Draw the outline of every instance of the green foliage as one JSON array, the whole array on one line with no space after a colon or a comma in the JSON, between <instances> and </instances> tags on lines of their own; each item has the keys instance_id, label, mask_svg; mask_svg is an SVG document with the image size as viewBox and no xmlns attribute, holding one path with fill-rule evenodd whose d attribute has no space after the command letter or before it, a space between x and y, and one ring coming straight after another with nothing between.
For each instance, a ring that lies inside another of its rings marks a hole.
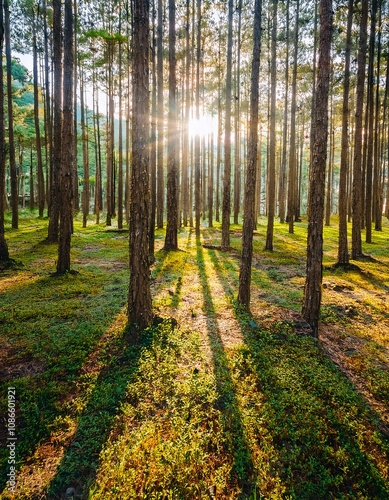
<instances>
[{"instance_id":1,"label":"green foliage","mask_svg":"<svg viewBox=\"0 0 389 500\"><path fill-rule=\"evenodd\" d=\"M236 304L236 291L239 269L239 234L233 234L231 253L203 247L192 231L179 231L181 252L162 252L163 230L156 233L157 252L152 274L154 302L160 315L174 316L179 320L163 319L142 333L140 346L128 344L125 309L128 281L128 237L91 224L84 230L76 219L71 260L77 273L51 278L58 247L44 243L46 221L20 216L21 231L7 230L7 236L13 256L25 265L0 275L1 325L0 341L6 354L1 369L1 415L6 413L6 392L9 384L16 387L20 498L60 498L70 485L80 498L253 498L292 499L365 498L386 499L389 494L388 462L389 448L386 438L377 430L378 420L352 384L326 356L320 343L302 334L280 312L297 310L304 270L304 223L289 237L282 227L276 236L277 248L274 253L264 252L260 235L255 238L252 313ZM384 289L385 277L377 262L360 263L362 272L326 271L325 303L322 313L323 324L340 328L339 342L355 343L348 359L377 400L387 405L389 382L384 362L386 352L372 333L372 319L378 314ZM357 315L350 314L353 294L364 290ZM7 452L1 449L1 487L5 487ZM220 230L204 231L204 237L217 241ZM364 340L360 331L361 325L368 327L372 338ZM328 242L328 261L333 248ZM334 297L345 297L337 305Z\"/></svg>"}]
</instances>

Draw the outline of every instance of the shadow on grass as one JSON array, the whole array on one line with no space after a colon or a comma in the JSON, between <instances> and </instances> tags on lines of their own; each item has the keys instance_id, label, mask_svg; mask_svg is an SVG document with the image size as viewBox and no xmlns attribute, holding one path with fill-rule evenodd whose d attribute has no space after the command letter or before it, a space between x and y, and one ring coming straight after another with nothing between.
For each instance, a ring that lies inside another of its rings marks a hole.
<instances>
[{"instance_id":1,"label":"shadow on grass","mask_svg":"<svg viewBox=\"0 0 389 500\"><path fill-rule=\"evenodd\" d=\"M253 482L253 461L241 419L240 412L234 388L234 384L231 376L226 353L223 346L220 331L217 324L215 307L212 298L210 286L208 280L200 238L196 237L197 251L197 262L202 289L208 332L209 342L211 349L215 374L216 384L218 395L218 406L221 411L223 416L224 432L230 435L228 453L232 455L234 460L232 482L236 482L244 494L249 493Z\"/></svg>"},{"instance_id":2,"label":"shadow on grass","mask_svg":"<svg viewBox=\"0 0 389 500\"><path fill-rule=\"evenodd\" d=\"M2 293L3 308L0 317L2 339L7 355L1 363L0 370L2 375L1 392L2 399L0 408L1 414L6 414L6 402L7 386L14 386L16 390L18 443L17 452L18 465L24 465L42 443L49 438L56 420L67 416L66 402L69 396L77 392L83 367L113 319L123 306L125 295L122 290L127 288L127 277L122 274L101 281L97 278L91 289L90 280L81 275L60 277L54 280L48 277L39 278L32 282L29 276ZM6 449L1 449L0 484L2 490L5 486L8 469Z\"/></svg>"},{"instance_id":3,"label":"shadow on grass","mask_svg":"<svg viewBox=\"0 0 389 500\"><path fill-rule=\"evenodd\" d=\"M115 417L119 411L120 404L126 393L126 388L138 371L138 363L141 351L152 343L152 328L142 334L140 345L134 346L126 346L126 336L122 336L114 354L110 356L110 362L99 374L89 398L89 400L78 421L76 433L59 466L57 472L48 489L48 497L53 499L62 498L68 488L73 488L76 495L86 497L89 487L95 480L99 462L99 455L108 437L114 422Z\"/></svg>"},{"instance_id":4,"label":"shadow on grass","mask_svg":"<svg viewBox=\"0 0 389 500\"><path fill-rule=\"evenodd\" d=\"M155 253L156 261L152 274L154 279L153 287L153 297L157 296L158 292L162 291L171 286L175 286L174 290L168 290L169 295L172 296L170 306L174 308L177 308L181 299L182 283L182 277L184 273L186 260L189 256L187 251L191 243L191 241L193 230L189 228L187 241L185 250L165 251L163 248Z\"/></svg>"},{"instance_id":5,"label":"shadow on grass","mask_svg":"<svg viewBox=\"0 0 389 500\"><path fill-rule=\"evenodd\" d=\"M389 456L388 442L375 429L376 420L359 394L355 392L349 381L323 353L315 341L308 337L294 335L285 325L275 324L272 331L266 332L251 328L252 315L235 304L234 313L243 333L246 346L243 350L243 356L249 360L261 383L261 390L265 397L265 402L258 415L266 424L276 450L278 475L286 489L285 493L288 497L299 500L359 497L381 499L388 498L389 484L384 472ZM225 255L209 251L210 257L227 297L231 297L235 293L229 282L229 276L226 270L229 264Z\"/></svg>"}]
</instances>

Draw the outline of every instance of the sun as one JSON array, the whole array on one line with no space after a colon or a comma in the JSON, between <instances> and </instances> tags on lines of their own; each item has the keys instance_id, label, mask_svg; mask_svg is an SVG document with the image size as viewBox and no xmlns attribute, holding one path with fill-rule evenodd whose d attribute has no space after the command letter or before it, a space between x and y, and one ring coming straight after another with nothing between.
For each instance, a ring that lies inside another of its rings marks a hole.
<instances>
[{"instance_id":1,"label":"sun","mask_svg":"<svg viewBox=\"0 0 389 500\"><path fill-rule=\"evenodd\" d=\"M188 125L189 135L192 137L199 136L203 137L212 134L216 134L217 130L217 120L213 116L207 115L202 115L198 120L194 118L189 121L189 127Z\"/></svg>"}]
</instances>

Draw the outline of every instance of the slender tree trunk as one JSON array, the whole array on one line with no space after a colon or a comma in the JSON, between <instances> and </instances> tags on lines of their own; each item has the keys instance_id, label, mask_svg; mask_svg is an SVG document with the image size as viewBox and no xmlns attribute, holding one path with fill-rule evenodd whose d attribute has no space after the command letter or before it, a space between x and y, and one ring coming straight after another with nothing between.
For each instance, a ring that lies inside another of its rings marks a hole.
<instances>
[{"instance_id":1,"label":"slender tree trunk","mask_svg":"<svg viewBox=\"0 0 389 500\"><path fill-rule=\"evenodd\" d=\"M36 15L34 11L33 16L33 73L34 95L34 120L36 140L37 168L38 198L38 209L39 217L43 217L45 202L45 190L43 168L41 140L39 117L39 99L38 76L38 59L36 33Z\"/></svg>"},{"instance_id":2,"label":"slender tree trunk","mask_svg":"<svg viewBox=\"0 0 389 500\"><path fill-rule=\"evenodd\" d=\"M253 246L252 246L254 225L256 173L257 157L258 133L259 73L260 61L261 37L261 13L262 7L261 0L255 0L254 22L253 33L253 53L251 73L250 121L247 165L245 185L244 214L242 248L242 256L240 270L239 281L238 302L249 309L250 299L251 271Z\"/></svg>"},{"instance_id":3,"label":"slender tree trunk","mask_svg":"<svg viewBox=\"0 0 389 500\"><path fill-rule=\"evenodd\" d=\"M324 206L325 178L328 132L328 100L331 60L332 16L332 0L320 0L320 17L319 54L317 84L315 108L314 137L314 147L310 172L309 207L308 237L306 278L302 313L304 318L311 327L313 336L317 338L320 315L322 284L323 231Z\"/></svg>"},{"instance_id":4,"label":"slender tree trunk","mask_svg":"<svg viewBox=\"0 0 389 500\"><path fill-rule=\"evenodd\" d=\"M329 227L330 223L332 207L332 191L333 169L333 157L332 153L333 149L333 112L332 93L331 95L330 111L329 130L329 155L328 164L326 196L325 211L325 226ZM330 85L332 85L333 70L330 77L331 81Z\"/></svg>"},{"instance_id":5,"label":"slender tree trunk","mask_svg":"<svg viewBox=\"0 0 389 500\"><path fill-rule=\"evenodd\" d=\"M122 57L123 51L122 42L119 42L119 71L118 84L119 126L118 149L118 178L117 182L118 188L117 214L118 224L118 229L123 229L123 195L124 191L123 186L123 109L122 98L123 94L122 90L123 84L123 78ZM121 18L120 23L119 32L121 32Z\"/></svg>"},{"instance_id":6,"label":"slender tree trunk","mask_svg":"<svg viewBox=\"0 0 389 500\"><path fill-rule=\"evenodd\" d=\"M111 226L115 210L114 193L114 139L115 135L114 122L114 113L115 107L114 96L113 67L112 69L114 54L114 46L112 40L108 42L108 109L107 132L107 176L106 199L106 225Z\"/></svg>"},{"instance_id":7,"label":"slender tree trunk","mask_svg":"<svg viewBox=\"0 0 389 500\"><path fill-rule=\"evenodd\" d=\"M277 20L278 0L273 0L273 8L272 17L273 23L272 27L271 48L271 98L270 121L270 144L268 178L268 219L266 239L265 250L273 251L273 236L274 228L276 185L276 178L275 180L276 170L276 67L277 59L276 55L277 35Z\"/></svg>"},{"instance_id":8,"label":"slender tree trunk","mask_svg":"<svg viewBox=\"0 0 389 500\"><path fill-rule=\"evenodd\" d=\"M279 216L281 224L285 222L286 202L287 169L287 164L288 120L289 94L289 42L290 38L289 23L289 9L290 1L287 0L286 11L286 51L285 62L286 60L285 69L285 88L284 105L283 128L282 151L281 164L279 178L279 194L278 198L279 206Z\"/></svg>"},{"instance_id":9,"label":"slender tree trunk","mask_svg":"<svg viewBox=\"0 0 389 500\"><path fill-rule=\"evenodd\" d=\"M381 114L380 99L380 79L381 57L382 17L382 0L379 0L379 18L377 34L378 38L377 43L377 55L376 84L375 107L376 110L374 127L375 131L374 140L373 188L373 219L375 223L375 231L382 231L382 206L383 202L382 189L382 173L379 149L381 135L380 131L385 128L381 126L380 119Z\"/></svg>"},{"instance_id":10,"label":"slender tree trunk","mask_svg":"<svg viewBox=\"0 0 389 500\"><path fill-rule=\"evenodd\" d=\"M157 182L156 158L157 150L157 85L156 62L156 38L155 27L156 15L155 0L152 1L152 30L151 53L152 76L151 113L150 164L150 179L151 195L150 218L149 249L150 257L150 261L154 261L155 239L156 210Z\"/></svg>"},{"instance_id":11,"label":"slender tree trunk","mask_svg":"<svg viewBox=\"0 0 389 500\"><path fill-rule=\"evenodd\" d=\"M78 54L77 26L78 20L78 0L73 0L74 16L74 78L73 107L74 111L73 115L73 126L74 130L73 135L74 156L75 160L73 163L73 171L72 175L73 179L73 204L74 212L78 213L80 209L79 183L78 174L78 125L77 108L78 104L77 99L77 94L78 72L79 66L77 54ZM84 146L87 147L87 141ZM82 91L80 88L80 95ZM88 178L88 184L89 182L89 176ZM89 190L89 184L88 186L88 192ZM82 154L84 155L84 150ZM89 207L88 212L89 214Z\"/></svg>"},{"instance_id":12,"label":"slender tree trunk","mask_svg":"<svg viewBox=\"0 0 389 500\"><path fill-rule=\"evenodd\" d=\"M374 129L374 117L375 113L374 98L374 63L376 30L377 0L372 0L369 51L368 78L368 116L367 139L366 175L366 186L365 209L366 241L368 243L372 243L372 194L373 172L374 137L375 130Z\"/></svg>"},{"instance_id":13,"label":"slender tree trunk","mask_svg":"<svg viewBox=\"0 0 389 500\"><path fill-rule=\"evenodd\" d=\"M189 152L189 143L188 126L190 118L190 108L191 104L190 91L190 70L191 62L190 39L190 0L186 0L185 48L185 106L184 119L183 136L182 159L182 197L183 219L183 223L185 227L188 225L189 209L190 211L189 202L188 166Z\"/></svg>"},{"instance_id":14,"label":"slender tree trunk","mask_svg":"<svg viewBox=\"0 0 389 500\"><path fill-rule=\"evenodd\" d=\"M7 243L5 237L4 211L5 209L4 203L5 197L5 129L4 122L5 124L4 101L4 86L0 84L0 261L7 261L9 258L9 252ZM3 7L3 0L0 0L0 54L1 60L3 55L4 28ZM0 68L0 82L3 82L3 66L1 63Z\"/></svg>"},{"instance_id":15,"label":"slender tree trunk","mask_svg":"<svg viewBox=\"0 0 389 500\"><path fill-rule=\"evenodd\" d=\"M54 89L53 93L54 103L53 117L54 121L53 128L52 167L50 173L50 203L49 212L50 216L48 230L48 236L47 240L52 243L57 242L59 234L60 191L60 174L62 141L62 25L61 2L58 0L53 0L53 51Z\"/></svg>"},{"instance_id":16,"label":"slender tree trunk","mask_svg":"<svg viewBox=\"0 0 389 500\"><path fill-rule=\"evenodd\" d=\"M153 317L150 284L149 257L149 208L150 204L149 193L149 150L148 146L149 140L149 0L134 0L133 56L132 149L130 229L130 277L128 301L128 317L129 323L137 326L139 330L146 328L151 322ZM139 341L139 333L136 329L132 329L132 342Z\"/></svg>"},{"instance_id":17,"label":"slender tree trunk","mask_svg":"<svg viewBox=\"0 0 389 500\"><path fill-rule=\"evenodd\" d=\"M362 256L362 240L361 236L362 218L362 144L363 122L364 87L365 75L367 40L368 0L362 0L362 7L360 23L360 30L358 56L358 67L357 72L356 95L355 125L354 140L354 166L353 187L352 210L353 217L352 222L352 258L357 259Z\"/></svg>"},{"instance_id":18,"label":"slender tree trunk","mask_svg":"<svg viewBox=\"0 0 389 500\"><path fill-rule=\"evenodd\" d=\"M30 208L31 210L35 209L35 181L34 175L33 160L33 150L31 146L30 151Z\"/></svg>"},{"instance_id":19,"label":"slender tree trunk","mask_svg":"<svg viewBox=\"0 0 389 500\"><path fill-rule=\"evenodd\" d=\"M84 75L82 71L80 77L80 93L81 121L82 143L83 173L83 184L82 201L83 223L84 229L87 225L87 221L89 213L90 197L89 174L88 142L86 122L85 121L85 107L84 90L85 92L84 83ZM77 178L75 178L73 182L77 182ZM76 194L74 189L74 196Z\"/></svg>"},{"instance_id":20,"label":"slender tree trunk","mask_svg":"<svg viewBox=\"0 0 389 500\"><path fill-rule=\"evenodd\" d=\"M200 231L201 208L200 163L200 135L196 133L194 151L195 175L195 226L196 234L198 235ZM196 116L196 120L199 121L200 117L200 74L201 52L201 0L197 0L197 21L196 44Z\"/></svg>"},{"instance_id":21,"label":"slender tree trunk","mask_svg":"<svg viewBox=\"0 0 389 500\"><path fill-rule=\"evenodd\" d=\"M221 65L221 38L220 34L221 28L219 25L218 35L219 33L218 42L218 120L217 143L217 148L216 171L216 196L215 219L218 222L220 222L220 174L221 166L222 144L222 110L221 87L222 74Z\"/></svg>"},{"instance_id":22,"label":"slender tree trunk","mask_svg":"<svg viewBox=\"0 0 389 500\"><path fill-rule=\"evenodd\" d=\"M50 203L49 199L50 195L51 179L51 173L53 168L52 141L52 120L51 103L50 80L49 76L50 72L49 59L49 45L48 41L49 37L47 23L47 7L46 0L43 0L43 23L44 45L44 72L45 90L44 94L45 98L44 114L45 118L45 134L46 156L46 186L45 193L48 210L50 209Z\"/></svg>"},{"instance_id":23,"label":"slender tree trunk","mask_svg":"<svg viewBox=\"0 0 389 500\"><path fill-rule=\"evenodd\" d=\"M213 227L213 202L214 180L214 134L211 132L209 140L209 173L208 196L208 225L210 228Z\"/></svg>"},{"instance_id":24,"label":"slender tree trunk","mask_svg":"<svg viewBox=\"0 0 389 500\"><path fill-rule=\"evenodd\" d=\"M158 143L157 148L157 228L163 228L164 208L164 105L163 94L164 88L163 65L163 0L158 0L158 9L157 42L157 84L158 90L157 94L158 98L157 107L157 113L158 117L157 128Z\"/></svg>"},{"instance_id":25,"label":"slender tree trunk","mask_svg":"<svg viewBox=\"0 0 389 500\"><path fill-rule=\"evenodd\" d=\"M4 0L4 27L5 39L6 57L7 79L7 93L8 115L8 139L11 186L12 229L18 229L18 191L17 176L15 152L14 135L13 101L12 98L12 62L10 32L10 21L9 2L8 0Z\"/></svg>"},{"instance_id":26,"label":"slender tree trunk","mask_svg":"<svg viewBox=\"0 0 389 500\"><path fill-rule=\"evenodd\" d=\"M239 218L241 191L241 163L240 144L241 146L240 137L240 75L241 53L241 30L242 8L242 0L238 0L237 8L238 18L237 41L236 79L235 111L234 122L235 120L235 129L234 134L235 138L234 161L234 224L238 224Z\"/></svg>"},{"instance_id":27,"label":"slender tree trunk","mask_svg":"<svg viewBox=\"0 0 389 500\"><path fill-rule=\"evenodd\" d=\"M73 132L74 132L73 114L74 70L74 33L72 0L65 0L64 5L64 46L63 83L63 104L62 153L60 175L60 224L57 269L57 274L63 274L70 271L70 251L72 228L73 189L72 185L74 154Z\"/></svg>"},{"instance_id":28,"label":"slender tree trunk","mask_svg":"<svg viewBox=\"0 0 389 500\"><path fill-rule=\"evenodd\" d=\"M290 141L289 152L289 171L288 194L288 203L287 218L289 225L289 233L294 233L294 224L296 213L297 172L296 157L296 116L297 106L296 102L297 98L297 67L298 63L299 19L300 1L297 0L296 7L296 14L294 38L294 60L293 67L292 90L291 115Z\"/></svg>"},{"instance_id":29,"label":"slender tree trunk","mask_svg":"<svg viewBox=\"0 0 389 500\"><path fill-rule=\"evenodd\" d=\"M347 189L347 178L349 170L348 160L349 136L349 117L350 113L349 106L350 84L351 35L353 15L354 0L348 0L348 8L347 27L345 51L345 65L343 85L342 125L341 148L340 172L339 185L339 232L338 255L338 264L345 267L349 262L348 242L347 229L347 206L348 202Z\"/></svg>"},{"instance_id":30,"label":"slender tree trunk","mask_svg":"<svg viewBox=\"0 0 389 500\"><path fill-rule=\"evenodd\" d=\"M93 110L94 132L95 148L95 188L94 207L94 211L96 218L96 224L99 224L100 220L100 206L101 180L101 167L100 154L98 132L98 124L99 118L97 114L96 107L96 95L95 82L93 85L93 99L94 103Z\"/></svg>"},{"instance_id":31,"label":"slender tree trunk","mask_svg":"<svg viewBox=\"0 0 389 500\"><path fill-rule=\"evenodd\" d=\"M230 231L231 197L231 101L232 71L233 21L233 0L228 0L228 30L227 53L226 89L225 118L224 154L223 196L222 203L222 240L221 245L223 249L227 250L230 245Z\"/></svg>"},{"instance_id":32,"label":"slender tree trunk","mask_svg":"<svg viewBox=\"0 0 389 500\"><path fill-rule=\"evenodd\" d=\"M178 249L177 236L178 199L177 180L177 155L178 141L177 120L176 97L176 64L175 45L176 41L175 24L175 17L176 13L175 0L169 0L169 103L168 126L168 166L167 189L167 223L164 250L174 250Z\"/></svg>"}]
</instances>

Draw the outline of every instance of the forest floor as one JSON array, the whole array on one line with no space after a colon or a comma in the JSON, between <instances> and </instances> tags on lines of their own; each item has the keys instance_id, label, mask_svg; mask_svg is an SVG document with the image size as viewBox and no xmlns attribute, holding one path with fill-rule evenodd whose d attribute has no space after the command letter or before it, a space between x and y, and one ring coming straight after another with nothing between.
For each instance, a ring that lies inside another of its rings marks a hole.
<instances>
[{"instance_id":1,"label":"forest floor","mask_svg":"<svg viewBox=\"0 0 389 500\"><path fill-rule=\"evenodd\" d=\"M9 492L6 484L10 457L4 420L0 423L0 499L85 498L118 499L347 499L389 499L389 223L385 220L384 231L373 233L374 243L363 247L368 257L348 271L333 267L337 253L337 220L325 229L323 303L319 342L309 337L300 316L305 272L306 222L297 223L291 236L286 225L275 224L275 251L264 252L265 219L261 219L255 234L251 313L244 312L236 303L241 242L241 226L231 226L231 251L219 251L221 229L203 227L199 238L191 228L179 230L179 252L163 252L164 231L156 231L156 260L152 268L152 291L156 315L167 318L144 332L140 346L129 345L126 329L126 305L128 281L128 235L90 222L85 230L77 220L72 241L73 274L53 278L58 247L44 243L48 222L23 213L18 231L6 230L11 256L20 263L13 269L0 270L0 415L7 415L9 387L16 393L16 492Z\"/></svg>"}]
</instances>

